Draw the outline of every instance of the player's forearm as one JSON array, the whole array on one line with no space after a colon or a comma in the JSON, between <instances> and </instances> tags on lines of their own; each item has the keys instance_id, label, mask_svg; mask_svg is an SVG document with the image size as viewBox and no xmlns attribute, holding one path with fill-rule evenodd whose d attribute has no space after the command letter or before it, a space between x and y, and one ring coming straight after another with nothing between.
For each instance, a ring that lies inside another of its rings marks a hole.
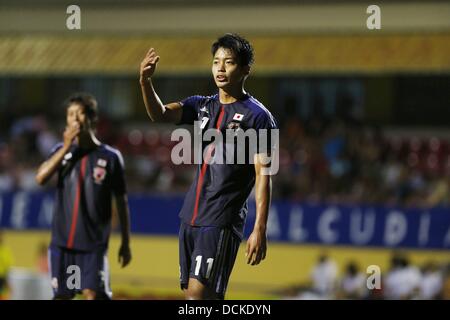
<instances>
[{"instance_id":1,"label":"player's forearm","mask_svg":"<svg viewBox=\"0 0 450 320\"><path fill-rule=\"evenodd\" d=\"M124 196L116 197L116 201L117 209L120 225L122 244L128 245L129 244L130 234L130 224L129 211L128 200L126 195L122 195Z\"/></svg>"},{"instance_id":2,"label":"player's forearm","mask_svg":"<svg viewBox=\"0 0 450 320\"><path fill-rule=\"evenodd\" d=\"M256 212L256 218L254 226L254 230L258 230L262 232L266 232L269 211L271 200L271 177L267 175L257 175L255 185L255 190Z\"/></svg>"},{"instance_id":3,"label":"player's forearm","mask_svg":"<svg viewBox=\"0 0 450 320\"><path fill-rule=\"evenodd\" d=\"M46 183L57 170L61 163L65 155L69 148L69 146L64 146L56 152L53 156L42 164L39 168L35 177L36 182L40 185L42 185Z\"/></svg>"},{"instance_id":4,"label":"player's forearm","mask_svg":"<svg viewBox=\"0 0 450 320\"><path fill-rule=\"evenodd\" d=\"M141 78L140 81L141 89L143 98L147 113L152 121L156 122L160 122L164 121L164 117L165 107L158 96L154 88L150 78L146 79Z\"/></svg>"}]
</instances>

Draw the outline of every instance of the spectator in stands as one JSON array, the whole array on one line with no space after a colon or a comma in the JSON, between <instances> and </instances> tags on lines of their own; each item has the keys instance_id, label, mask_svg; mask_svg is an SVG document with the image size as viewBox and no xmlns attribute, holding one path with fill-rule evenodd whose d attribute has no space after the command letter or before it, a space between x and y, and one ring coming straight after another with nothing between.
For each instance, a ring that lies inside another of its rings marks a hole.
<instances>
[{"instance_id":1,"label":"spectator in stands","mask_svg":"<svg viewBox=\"0 0 450 320\"><path fill-rule=\"evenodd\" d=\"M431 207L442 205L450 205L450 168L449 168L446 175L441 175L437 177L431 184L431 189L429 194L426 200L426 204Z\"/></svg>"}]
</instances>

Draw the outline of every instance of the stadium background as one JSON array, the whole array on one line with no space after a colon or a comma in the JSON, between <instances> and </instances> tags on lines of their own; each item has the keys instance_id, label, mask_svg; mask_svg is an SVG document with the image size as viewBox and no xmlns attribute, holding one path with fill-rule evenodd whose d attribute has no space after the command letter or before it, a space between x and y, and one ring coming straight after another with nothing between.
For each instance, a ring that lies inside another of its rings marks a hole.
<instances>
[{"instance_id":1,"label":"stadium background","mask_svg":"<svg viewBox=\"0 0 450 320\"><path fill-rule=\"evenodd\" d=\"M54 0L34 1L14 1L4 0L0 12L0 107L1 111L0 180L1 203L0 224L4 229L4 238L14 257L13 274L23 297L36 298L29 286L38 273L40 247L49 241L47 221L41 222L40 216L48 217L51 202L44 201L51 190L37 187L34 182L34 172L54 142L61 137L64 115L61 103L73 91L89 91L98 98L101 118L98 130L101 140L119 148L125 156L129 193L132 200L132 264L122 271L117 262L118 237L112 236L110 252L112 287L118 298L181 298L178 282L177 206L192 179L193 167L170 164L170 127L152 125L147 118L137 82L139 64L149 47L155 47L161 57L155 82L157 91L164 102L174 101L195 94L211 94L215 89L210 77L210 44L223 32L239 32L254 44L256 63L247 84L248 91L266 105L281 123L280 173L274 179L274 199L276 212L271 214L268 258L258 267L245 265L244 246L240 250L226 296L231 299L281 298L295 285L308 283L310 273L320 254L325 252L336 261L341 274L349 261L356 261L363 273L368 265L379 265L384 275L389 271L393 250L402 249L417 267L431 260L444 265L450 262L448 230L450 226L449 204L450 144L450 5L445 2L380 2L382 30L367 30L366 25L368 3L363 1L250 1L183 1L127 1L127 5L111 0L78 1L81 11L81 30L66 30L67 2ZM342 217L373 212L385 225L378 224L371 239L361 243L348 236L350 224L337 219L321 234L316 220L329 208L339 209ZM401 241L389 240L387 221L392 212L400 212L410 226ZM421 217L431 213L431 222L425 237L421 232ZM303 225L312 237L302 239L299 220L311 220ZM337 230L340 236L336 238L328 231Z\"/></svg>"}]
</instances>

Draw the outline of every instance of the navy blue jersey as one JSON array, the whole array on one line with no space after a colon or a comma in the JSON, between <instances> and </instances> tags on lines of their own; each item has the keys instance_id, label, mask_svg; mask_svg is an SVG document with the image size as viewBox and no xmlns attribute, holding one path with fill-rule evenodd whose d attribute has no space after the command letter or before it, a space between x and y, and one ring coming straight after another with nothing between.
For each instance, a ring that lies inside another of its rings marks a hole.
<instances>
[{"instance_id":1,"label":"navy blue jersey","mask_svg":"<svg viewBox=\"0 0 450 320\"><path fill-rule=\"evenodd\" d=\"M58 177L54 215L52 225L52 235L51 244L66 248L87 251L91 251L107 247L111 226L112 195L121 196L126 193L123 159L119 151L107 145L103 144L91 150L84 150L75 145L71 146L70 150L66 153L58 171ZM52 155L62 146L61 142L53 148Z\"/></svg>"},{"instance_id":2,"label":"navy blue jersey","mask_svg":"<svg viewBox=\"0 0 450 320\"><path fill-rule=\"evenodd\" d=\"M274 146L271 140L267 138L267 145L263 151L259 149L260 144L255 145L245 144L246 155L244 163L236 163L237 156L240 152L235 140L227 144L227 132L239 130L245 132L249 129L255 129L257 139L260 139L260 129L277 129L275 120L269 111L258 101L250 95L246 95L244 99L228 104L221 104L218 95L208 97L202 96L193 96L181 101L182 109L182 118L179 124L192 124L197 120L200 126L199 132L202 136L207 129L217 130L223 136L222 153L218 153L213 143L202 138L202 163L198 165L196 176L186 196L179 216L184 223L194 226L206 226L231 227L242 239L244 226L248 208L247 199L253 188L255 181L255 171L254 164L249 161L254 153L268 151ZM234 162L230 163L226 157L230 146L234 151ZM221 163L207 159L219 155L223 158Z\"/></svg>"}]
</instances>

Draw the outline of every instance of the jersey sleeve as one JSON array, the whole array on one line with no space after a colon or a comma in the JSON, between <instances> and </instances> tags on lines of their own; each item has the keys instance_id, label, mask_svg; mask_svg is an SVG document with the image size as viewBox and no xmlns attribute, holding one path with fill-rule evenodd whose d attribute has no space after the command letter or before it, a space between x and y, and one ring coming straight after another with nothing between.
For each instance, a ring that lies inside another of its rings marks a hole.
<instances>
[{"instance_id":1,"label":"jersey sleeve","mask_svg":"<svg viewBox=\"0 0 450 320\"><path fill-rule=\"evenodd\" d=\"M253 151L256 153L260 153L271 154L273 150L277 148L278 140L278 126L273 116L268 112L261 112L255 117L254 124L254 128L256 131L257 138L257 142L258 142Z\"/></svg>"},{"instance_id":2,"label":"jersey sleeve","mask_svg":"<svg viewBox=\"0 0 450 320\"><path fill-rule=\"evenodd\" d=\"M58 143L52 147L52 148L47 156L47 160L53 156L57 151L63 147L63 144L64 143L60 142Z\"/></svg>"},{"instance_id":3,"label":"jersey sleeve","mask_svg":"<svg viewBox=\"0 0 450 320\"><path fill-rule=\"evenodd\" d=\"M204 96L195 95L197 96L192 96L180 101L180 103L182 107L182 116L181 120L178 124L178 125L187 124L192 124L195 122L193 121L198 121L198 116L200 107L204 100Z\"/></svg>"},{"instance_id":4,"label":"jersey sleeve","mask_svg":"<svg viewBox=\"0 0 450 320\"><path fill-rule=\"evenodd\" d=\"M116 196L124 195L127 191L126 189L125 174L125 170L124 161L121 153L118 150L115 152L113 164L112 180L111 184L113 192Z\"/></svg>"}]
</instances>

